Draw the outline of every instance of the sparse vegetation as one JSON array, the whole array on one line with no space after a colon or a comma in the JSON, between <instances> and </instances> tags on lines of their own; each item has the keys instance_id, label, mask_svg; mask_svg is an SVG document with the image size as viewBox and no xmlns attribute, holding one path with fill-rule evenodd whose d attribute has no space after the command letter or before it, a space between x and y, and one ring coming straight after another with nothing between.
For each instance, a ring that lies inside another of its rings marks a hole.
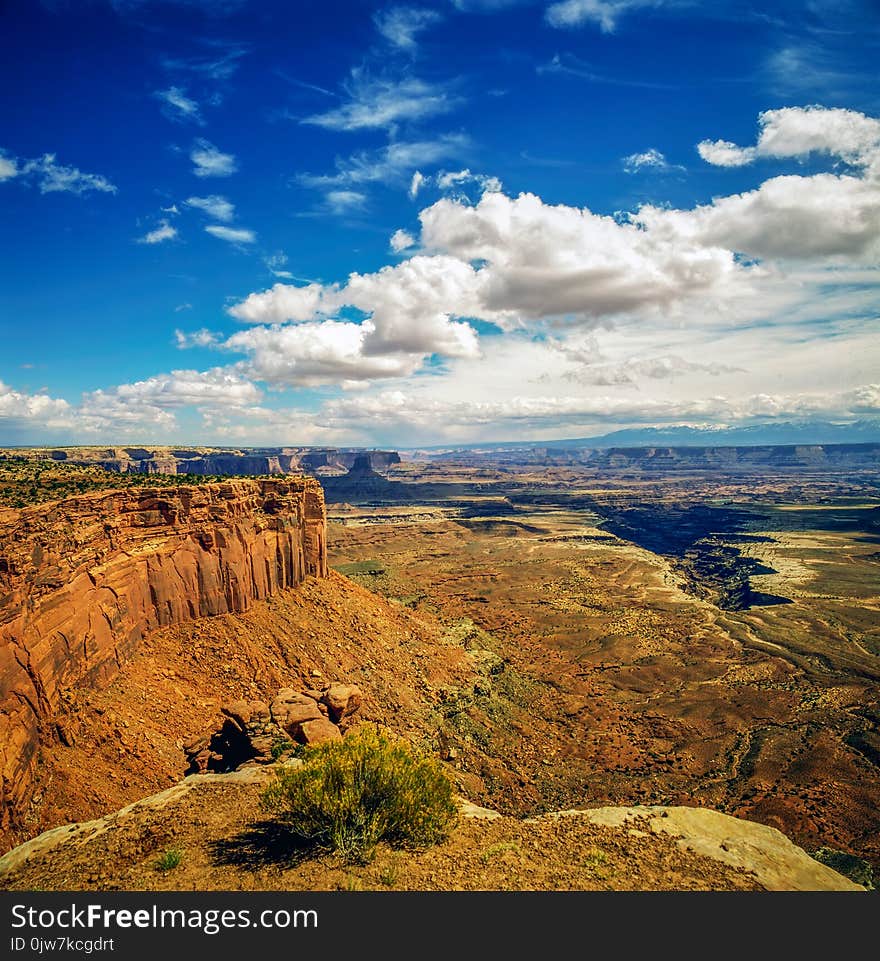
<instances>
[{"instance_id":1,"label":"sparse vegetation","mask_svg":"<svg viewBox=\"0 0 880 961\"><path fill-rule=\"evenodd\" d=\"M271 749L271 756L273 760L277 761L285 754L294 750L296 746L289 738L277 738L273 743Z\"/></svg>"},{"instance_id":2,"label":"sparse vegetation","mask_svg":"<svg viewBox=\"0 0 880 961\"><path fill-rule=\"evenodd\" d=\"M82 466L29 457L0 454L0 506L20 508L101 490L144 489L163 488L210 483L229 479L221 475L155 474L123 473L105 470L96 466Z\"/></svg>"},{"instance_id":3,"label":"sparse vegetation","mask_svg":"<svg viewBox=\"0 0 880 961\"><path fill-rule=\"evenodd\" d=\"M183 858L183 850L173 847L168 849L156 860L155 865L156 870L164 873L173 870L179 866Z\"/></svg>"},{"instance_id":4,"label":"sparse vegetation","mask_svg":"<svg viewBox=\"0 0 880 961\"><path fill-rule=\"evenodd\" d=\"M439 760L415 751L408 743L366 725L349 733L344 739L311 747L303 754L303 767L279 773L278 779L265 790L261 799L265 810L275 813L290 831L308 843L337 852L348 863L366 863L381 840L395 847L415 848L428 846L445 838L458 815L452 785Z\"/></svg>"},{"instance_id":5,"label":"sparse vegetation","mask_svg":"<svg viewBox=\"0 0 880 961\"><path fill-rule=\"evenodd\" d=\"M848 878L855 883L862 885L869 890L875 890L873 869L870 863L858 857L830 847L823 847L810 854L814 859Z\"/></svg>"}]
</instances>

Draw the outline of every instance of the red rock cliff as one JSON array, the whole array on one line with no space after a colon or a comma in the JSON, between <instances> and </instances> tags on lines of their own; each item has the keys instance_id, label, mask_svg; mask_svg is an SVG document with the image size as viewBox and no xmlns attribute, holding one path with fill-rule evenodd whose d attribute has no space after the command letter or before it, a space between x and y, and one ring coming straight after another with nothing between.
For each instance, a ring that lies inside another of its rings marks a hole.
<instances>
[{"instance_id":1,"label":"red rock cliff","mask_svg":"<svg viewBox=\"0 0 880 961\"><path fill-rule=\"evenodd\" d=\"M89 494L18 511L0 511L0 834L16 821L30 797L33 771L39 747L65 734L57 716L72 689L105 684L117 673L145 633L153 628L203 616L245 611L252 602L299 583L307 576L326 576L324 491L311 477L273 480L236 480L218 484Z\"/></svg>"}]
</instances>

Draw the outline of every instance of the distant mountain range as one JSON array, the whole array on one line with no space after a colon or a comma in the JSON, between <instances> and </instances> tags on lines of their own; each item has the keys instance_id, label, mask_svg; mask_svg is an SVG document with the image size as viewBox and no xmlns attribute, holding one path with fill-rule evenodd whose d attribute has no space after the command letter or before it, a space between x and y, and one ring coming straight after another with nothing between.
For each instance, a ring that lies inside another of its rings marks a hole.
<instances>
[{"instance_id":1,"label":"distant mountain range","mask_svg":"<svg viewBox=\"0 0 880 961\"><path fill-rule=\"evenodd\" d=\"M629 428L594 437L533 441L488 442L420 448L425 451L520 449L551 447L555 449L572 448L669 447L727 447L880 443L880 419L866 419L844 424L836 424L828 422L784 422L725 428L699 428L683 426L656 428Z\"/></svg>"}]
</instances>

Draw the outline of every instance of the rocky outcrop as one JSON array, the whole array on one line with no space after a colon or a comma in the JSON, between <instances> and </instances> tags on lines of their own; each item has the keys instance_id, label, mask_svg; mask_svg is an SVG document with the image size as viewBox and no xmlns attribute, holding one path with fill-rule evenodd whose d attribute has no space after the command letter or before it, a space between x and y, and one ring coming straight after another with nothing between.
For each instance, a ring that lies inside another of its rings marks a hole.
<instances>
[{"instance_id":1,"label":"rocky outcrop","mask_svg":"<svg viewBox=\"0 0 880 961\"><path fill-rule=\"evenodd\" d=\"M53 448L9 452L19 456L55 461L77 466L95 466L114 473L159 474L228 475L232 476L312 473L322 468L332 468L338 471L350 469L358 457L363 456L373 470L385 470L401 461L396 451L363 451L356 449L281 447L233 449L201 448L192 449L161 447L144 448L121 447L117 448Z\"/></svg>"},{"instance_id":2,"label":"rocky outcrop","mask_svg":"<svg viewBox=\"0 0 880 961\"><path fill-rule=\"evenodd\" d=\"M333 684L320 691L300 691L291 687L281 689L269 705L261 701L239 701L223 706L221 710L222 717L214 727L188 740L184 745L190 772L195 773L231 771L245 765L269 763L287 754L295 743L309 745L339 739L355 719L362 705L362 693L355 685Z\"/></svg>"},{"instance_id":3,"label":"rocky outcrop","mask_svg":"<svg viewBox=\"0 0 880 961\"><path fill-rule=\"evenodd\" d=\"M300 583L306 577L327 575L323 489L313 478L276 479L240 480L195 486L89 494L18 511L0 511L0 826L5 831L14 822L28 798L39 745L75 737L75 722L65 717L65 704L76 687L104 686L120 669L146 631L208 615L244 612L257 600Z\"/></svg>"}]
</instances>

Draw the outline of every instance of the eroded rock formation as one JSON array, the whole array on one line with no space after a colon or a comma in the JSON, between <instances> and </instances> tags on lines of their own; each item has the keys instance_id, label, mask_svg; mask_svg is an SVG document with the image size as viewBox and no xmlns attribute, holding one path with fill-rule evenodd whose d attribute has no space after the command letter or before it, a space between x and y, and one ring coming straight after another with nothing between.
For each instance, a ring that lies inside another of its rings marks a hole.
<instances>
[{"instance_id":1,"label":"eroded rock formation","mask_svg":"<svg viewBox=\"0 0 880 961\"><path fill-rule=\"evenodd\" d=\"M14 822L29 798L39 746L72 737L64 706L72 688L105 685L121 668L147 630L204 616L245 611L257 600L299 583L307 576L327 575L324 496L318 481L309 478L242 480L197 486L89 494L22 510L0 510L0 829L4 831Z\"/></svg>"}]
</instances>

